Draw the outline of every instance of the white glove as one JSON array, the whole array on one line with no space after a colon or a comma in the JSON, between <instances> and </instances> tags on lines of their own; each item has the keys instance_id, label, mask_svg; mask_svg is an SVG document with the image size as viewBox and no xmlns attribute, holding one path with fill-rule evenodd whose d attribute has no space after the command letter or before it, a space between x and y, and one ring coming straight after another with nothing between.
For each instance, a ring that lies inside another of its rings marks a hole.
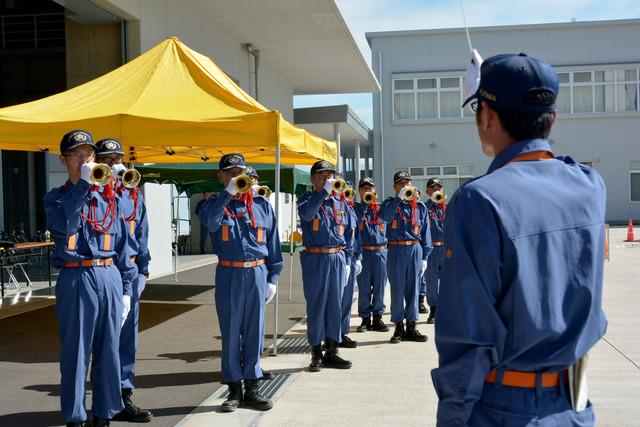
<instances>
[{"instance_id":1,"label":"white glove","mask_svg":"<svg viewBox=\"0 0 640 427\"><path fill-rule=\"evenodd\" d=\"M122 300L122 322L121 326L123 326L127 318L130 311L131 305L131 296L125 295L123 295Z\"/></svg>"},{"instance_id":2,"label":"white glove","mask_svg":"<svg viewBox=\"0 0 640 427\"><path fill-rule=\"evenodd\" d=\"M276 285L271 283L267 283L266 295L265 300L267 305L271 300L272 300L276 293L276 289L277 289Z\"/></svg>"},{"instance_id":3,"label":"white glove","mask_svg":"<svg viewBox=\"0 0 640 427\"><path fill-rule=\"evenodd\" d=\"M237 191L234 186L234 183L236 179L235 177L230 180L228 185L226 186L226 190L231 196L235 196L237 193Z\"/></svg>"},{"instance_id":4,"label":"white glove","mask_svg":"<svg viewBox=\"0 0 640 427\"><path fill-rule=\"evenodd\" d=\"M258 191L260 187L260 185L258 184L253 184L251 188L252 188L253 197L258 195Z\"/></svg>"},{"instance_id":5,"label":"white glove","mask_svg":"<svg viewBox=\"0 0 640 427\"><path fill-rule=\"evenodd\" d=\"M137 288L138 294L139 299L141 295L145 288L147 279L145 275L141 274L138 277L138 290Z\"/></svg>"},{"instance_id":6,"label":"white glove","mask_svg":"<svg viewBox=\"0 0 640 427\"><path fill-rule=\"evenodd\" d=\"M422 262L421 271L421 277L423 276L427 268L428 262L427 264L427 260L423 260Z\"/></svg>"},{"instance_id":7,"label":"white glove","mask_svg":"<svg viewBox=\"0 0 640 427\"><path fill-rule=\"evenodd\" d=\"M466 77L464 82L463 93L463 101L467 99L471 96L475 94L480 84L481 73L480 72L481 65L483 61L480 55L475 48L471 53L471 60L467 63L466 72Z\"/></svg>"},{"instance_id":8,"label":"white glove","mask_svg":"<svg viewBox=\"0 0 640 427\"><path fill-rule=\"evenodd\" d=\"M349 280L350 275L351 267L350 265L347 265L345 271L346 276L345 280L343 284L343 288L346 287L347 284Z\"/></svg>"},{"instance_id":9,"label":"white glove","mask_svg":"<svg viewBox=\"0 0 640 427\"><path fill-rule=\"evenodd\" d=\"M407 185L408 186L405 186L399 191L398 196L399 197L403 200L406 200L406 196L405 195L408 190L411 190L411 187Z\"/></svg>"},{"instance_id":10,"label":"white glove","mask_svg":"<svg viewBox=\"0 0 640 427\"><path fill-rule=\"evenodd\" d=\"M111 168L113 172L113 175L119 179L120 179L120 173L126 171L126 167L122 164L113 164Z\"/></svg>"},{"instance_id":11,"label":"white glove","mask_svg":"<svg viewBox=\"0 0 640 427\"><path fill-rule=\"evenodd\" d=\"M362 263L360 260L356 260L355 263L355 275L358 276L362 271Z\"/></svg>"},{"instance_id":12,"label":"white glove","mask_svg":"<svg viewBox=\"0 0 640 427\"><path fill-rule=\"evenodd\" d=\"M91 175L91 171L96 164L97 163L91 162L87 163L86 163L81 166L81 179L84 180L90 184L94 184L90 177Z\"/></svg>"},{"instance_id":13,"label":"white glove","mask_svg":"<svg viewBox=\"0 0 640 427\"><path fill-rule=\"evenodd\" d=\"M332 193L333 189L333 184L334 184L336 180L332 178L330 178L326 180L323 188L330 194Z\"/></svg>"}]
</instances>

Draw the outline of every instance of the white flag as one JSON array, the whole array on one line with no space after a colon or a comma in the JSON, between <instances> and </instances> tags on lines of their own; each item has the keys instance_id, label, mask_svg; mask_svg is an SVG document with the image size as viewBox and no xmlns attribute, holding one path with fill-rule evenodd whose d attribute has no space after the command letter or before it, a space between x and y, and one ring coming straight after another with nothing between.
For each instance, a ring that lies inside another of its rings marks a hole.
<instances>
[{"instance_id":1,"label":"white flag","mask_svg":"<svg viewBox=\"0 0 640 427\"><path fill-rule=\"evenodd\" d=\"M463 99L465 100L476 93L480 83L480 71L481 65L483 61L482 58L476 49L473 49L472 52L471 59L467 65L466 72L466 76L463 91Z\"/></svg>"}]
</instances>

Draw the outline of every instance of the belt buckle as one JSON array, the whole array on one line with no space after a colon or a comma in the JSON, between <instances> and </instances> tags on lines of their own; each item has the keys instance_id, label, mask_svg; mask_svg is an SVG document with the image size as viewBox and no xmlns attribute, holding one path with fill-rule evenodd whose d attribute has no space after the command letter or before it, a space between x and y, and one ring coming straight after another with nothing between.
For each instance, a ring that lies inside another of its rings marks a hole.
<instances>
[{"instance_id":1,"label":"belt buckle","mask_svg":"<svg viewBox=\"0 0 640 427\"><path fill-rule=\"evenodd\" d=\"M99 267L101 265L100 262L102 260L98 259L92 259L91 262L91 266L94 267Z\"/></svg>"},{"instance_id":2,"label":"belt buckle","mask_svg":"<svg viewBox=\"0 0 640 427\"><path fill-rule=\"evenodd\" d=\"M253 261L247 261L243 263L243 267L245 268L248 268L253 267Z\"/></svg>"}]
</instances>

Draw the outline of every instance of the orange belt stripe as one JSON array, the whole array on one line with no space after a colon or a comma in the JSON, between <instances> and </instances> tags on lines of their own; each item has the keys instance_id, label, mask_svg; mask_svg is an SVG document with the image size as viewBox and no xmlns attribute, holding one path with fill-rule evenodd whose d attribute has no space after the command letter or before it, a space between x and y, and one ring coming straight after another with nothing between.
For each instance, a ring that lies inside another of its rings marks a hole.
<instances>
[{"instance_id":1,"label":"orange belt stripe","mask_svg":"<svg viewBox=\"0 0 640 427\"><path fill-rule=\"evenodd\" d=\"M418 243L418 241L417 240L399 241L390 240L388 243L389 245L394 246L408 246L413 245Z\"/></svg>"},{"instance_id":2,"label":"orange belt stripe","mask_svg":"<svg viewBox=\"0 0 640 427\"><path fill-rule=\"evenodd\" d=\"M560 385L560 373L557 372L553 373L538 373L514 371L505 371L502 380L502 385L506 386L526 388L536 388L536 379L538 375L541 375L541 381L542 387L556 387ZM495 384L497 379L497 371L493 370L485 377L485 381L491 383ZM564 371L562 376L566 378L566 371Z\"/></svg>"},{"instance_id":3,"label":"orange belt stripe","mask_svg":"<svg viewBox=\"0 0 640 427\"><path fill-rule=\"evenodd\" d=\"M219 260L219 264L226 267L243 268L250 268L262 265L265 263L264 259L258 259L260 260L246 261L235 261L223 260Z\"/></svg>"},{"instance_id":4,"label":"orange belt stripe","mask_svg":"<svg viewBox=\"0 0 640 427\"><path fill-rule=\"evenodd\" d=\"M387 247L387 245L363 245L363 249L372 251L386 249Z\"/></svg>"},{"instance_id":5,"label":"orange belt stripe","mask_svg":"<svg viewBox=\"0 0 640 427\"><path fill-rule=\"evenodd\" d=\"M69 268L88 267L95 267L110 266L114 263L112 258L108 258L104 259L91 259L73 262L66 262L63 266Z\"/></svg>"},{"instance_id":6,"label":"orange belt stripe","mask_svg":"<svg viewBox=\"0 0 640 427\"><path fill-rule=\"evenodd\" d=\"M331 248L327 248L311 247L309 248L305 248L305 252L328 254L341 252L344 249L340 247Z\"/></svg>"},{"instance_id":7,"label":"orange belt stripe","mask_svg":"<svg viewBox=\"0 0 640 427\"><path fill-rule=\"evenodd\" d=\"M441 241L432 241L432 245L435 246L445 246L445 242Z\"/></svg>"}]
</instances>

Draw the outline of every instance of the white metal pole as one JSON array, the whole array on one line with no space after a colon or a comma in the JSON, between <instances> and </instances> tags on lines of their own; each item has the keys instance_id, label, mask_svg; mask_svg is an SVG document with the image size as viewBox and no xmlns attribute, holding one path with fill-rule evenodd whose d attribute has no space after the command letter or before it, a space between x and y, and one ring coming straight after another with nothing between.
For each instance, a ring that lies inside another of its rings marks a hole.
<instances>
[{"instance_id":1,"label":"white metal pole","mask_svg":"<svg viewBox=\"0 0 640 427\"><path fill-rule=\"evenodd\" d=\"M275 188L275 212L276 218L279 222L280 216L280 199L281 177L281 156L280 143L279 140L276 149ZM274 309L273 332L272 356L277 356L278 315L278 307L279 305L278 300L279 298L277 289L274 298Z\"/></svg>"},{"instance_id":2,"label":"white metal pole","mask_svg":"<svg viewBox=\"0 0 640 427\"><path fill-rule=\"evenodd\" d=\"M178 280L178 260L179 252L180 230L180 193L177 189L176 206L176 238L175 257L174 264L175 262L174 277L174 281L177 282Z\"/></svg>"}]
</instances>

